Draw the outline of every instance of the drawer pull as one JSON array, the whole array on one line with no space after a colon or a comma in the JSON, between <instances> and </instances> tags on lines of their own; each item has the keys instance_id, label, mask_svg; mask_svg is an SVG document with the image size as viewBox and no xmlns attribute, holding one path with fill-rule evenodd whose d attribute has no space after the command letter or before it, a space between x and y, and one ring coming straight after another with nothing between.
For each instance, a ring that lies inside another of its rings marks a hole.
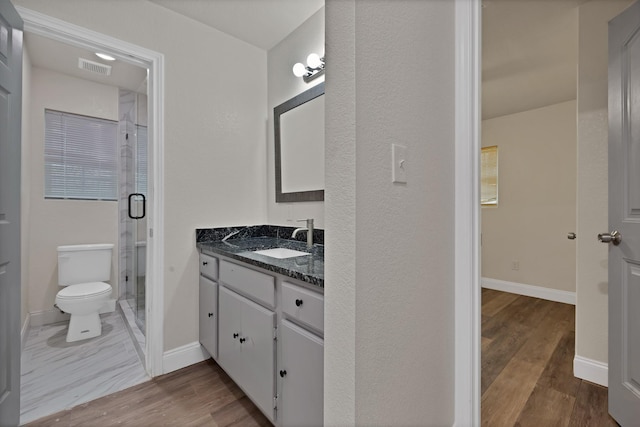
<instances>
[{"instance_id":1,"label":"drawer pull","mask_svg":"<svg viewBox=\"0 0 640 427\"><path fill-rule=\"evenodd\" d=\"M203 267L204 266L208 265L208 262L207 261L203 261L202 265L203 263Z\"/></svg>"},{"instance_id":2,"label":"drawer pull","mask_svg":"<svg viewBox=\"0 0 640 427\"><path fill-rule=\"evenodd\" d=\"M238 333L234 333L233 336L234 340L235 339L240 335Z\"/></svg>"},{"instance_id":3,"label":"drawer pull","mask_svg":"<svg viewBox=\"0 0 640 427\"><path fill-rule=\"evenodd\" d=\"M246 338L241 338L239 339L240 343L244 343L246 340Z\"/></svg>"},{"instance_id":4,"label":"drawer pull","mask_svg":"<svg viewBox=\"0 0 640 427\"><path fill-rule=\"evenodd\" d=\"M301 299L296 299L295 304L297 304L295 305L299 307L303 304L303 300Z\"/></svg>"},{"instance_id":5,"label":"drawer pull","mask_svg":"<svg viewBox=\"0 0 640 427\"><path fill-rule=\"evenodd\" d=\"M287 371L285 370L280 370L279 373L282 378L283 378L287 375Z\"/></svg>"},{"instance_id":6,"label":"drawer pull","mask_svg":"<svg viewBox=\"0 0 640 427\"><path fill-rule=\"evenodd\" d=\"M214 314L212 313L208 313L208 317L213 317Z\"/></svg>"}]
</instances>

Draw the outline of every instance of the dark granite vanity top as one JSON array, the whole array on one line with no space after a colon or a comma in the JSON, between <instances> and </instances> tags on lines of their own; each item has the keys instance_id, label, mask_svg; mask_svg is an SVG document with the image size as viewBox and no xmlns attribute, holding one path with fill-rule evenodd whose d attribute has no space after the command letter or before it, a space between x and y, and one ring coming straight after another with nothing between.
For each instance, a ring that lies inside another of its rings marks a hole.
<instances>
[{"instance_id":1,"label":"dark granite vanity top","mask_svg":"<svg viewBox=\"0 0 640 427\"><path fill-rule=\"evenodd\" d=\"M324 287L324 259L323 230L314 230L314 246L310 249L306 249L306 232L297 233L300 240L289 239L295 227L265 226L249 226L247 227L231 227L208 229L196 229L196 235L197 247L205 253L222 255L257 267L303 281L322 288ZM307 255L283 259L275 258L254 253L257 250L271 249L272 248L286 248L310 253ZM239 231L224 242L222 239L235 231Z\"/></svg>"}]
</instances>

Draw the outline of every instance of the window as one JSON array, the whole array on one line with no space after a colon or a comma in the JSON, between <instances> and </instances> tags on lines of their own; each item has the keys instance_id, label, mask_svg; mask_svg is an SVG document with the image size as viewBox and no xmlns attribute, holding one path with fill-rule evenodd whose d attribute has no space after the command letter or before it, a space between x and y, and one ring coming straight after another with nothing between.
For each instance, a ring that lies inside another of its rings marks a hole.
<instances>
[{"instance_id":1,"label":"window","mask_svg":"<svg viewBox=\"0 0 640 427\"><path fill-rule=\"evenodd\" d=\"M45 198L99 200L117 200L118 180L117 143L118 122L50 110L45 110Z\"/></svg>"},{"instance_id":2,"label":"window","mask_svg":"<svg viewBox=\"0 0 640 427\"><path fill-rule=\"evenodd\" d=\"M498 146L492 146L490 147L483 147L481 150L481 206L498 204Z\"/></svg>"},{"instance_id":3,"label":"window","mask_svg":"<svg viewBox=\"0 0 640 427\"><path fill-rule=\"evenodd\" d=\"M136 132L137 136L136 145L136 161L135 184L135 192L147 195L147 126L136 125Z\"/></svg>"}]
</instances>

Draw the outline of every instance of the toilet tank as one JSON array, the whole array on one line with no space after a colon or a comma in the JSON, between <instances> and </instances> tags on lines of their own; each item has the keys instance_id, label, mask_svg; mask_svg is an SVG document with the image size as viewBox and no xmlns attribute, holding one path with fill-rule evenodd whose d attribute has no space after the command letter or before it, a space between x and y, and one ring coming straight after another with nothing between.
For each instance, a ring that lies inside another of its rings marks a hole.
<instances>
[{"instance_id":1,"label":"toilet tank","mask_svg":"<svg viewBox=\"0 0 640 427\"><path fill-rule=\"evenodd\" d=\"M107 281L110 279L113 244L86 244L82 245L74 245L60 246L57 248L58 256L58 282L60 286L65 286L82 283Z\"/></svg>"}]
</instances>

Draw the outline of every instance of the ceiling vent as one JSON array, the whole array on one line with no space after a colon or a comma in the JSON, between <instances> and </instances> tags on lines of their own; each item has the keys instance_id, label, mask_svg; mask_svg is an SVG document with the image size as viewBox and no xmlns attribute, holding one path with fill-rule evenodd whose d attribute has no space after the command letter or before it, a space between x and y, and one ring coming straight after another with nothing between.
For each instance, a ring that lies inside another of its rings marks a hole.
<instances>
[{"instance_id":1,"label":"ceiling vent","mask_svg":"<svg viewBox=\"0 0 640 427\"><path fill-rule=\"evenodd\" d=\"M78 68L86 70L95 73L107 76L111 75L111 66L100 63L82 58L79 58Z\"/></svg>"}]
</instances>

